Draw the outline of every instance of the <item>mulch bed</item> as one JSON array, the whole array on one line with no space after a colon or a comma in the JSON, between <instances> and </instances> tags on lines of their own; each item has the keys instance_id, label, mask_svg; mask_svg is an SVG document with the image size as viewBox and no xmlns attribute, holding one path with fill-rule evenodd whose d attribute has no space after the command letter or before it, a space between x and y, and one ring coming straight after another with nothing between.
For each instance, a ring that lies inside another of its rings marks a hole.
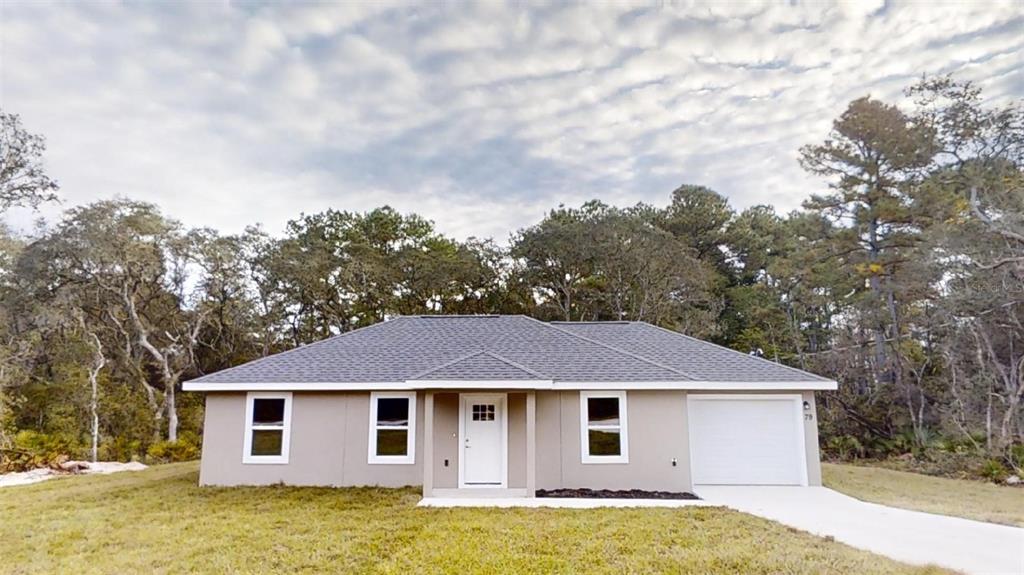
<instances>
[{"instance_id":1,"label":"mulch bed","mask_svg":"<svg viewBox=\"0 0 1024 575\"><path fill-rule=\"evenodd\" d=\"M604 490L582 489L561 489L545 490L536 490L536 497L559 498L593 498L616 499L664 499L687 500L699 500L700 498L693 493L685 492L650 491L636 489L630 490Z\"/></svg>"}]
</instances>

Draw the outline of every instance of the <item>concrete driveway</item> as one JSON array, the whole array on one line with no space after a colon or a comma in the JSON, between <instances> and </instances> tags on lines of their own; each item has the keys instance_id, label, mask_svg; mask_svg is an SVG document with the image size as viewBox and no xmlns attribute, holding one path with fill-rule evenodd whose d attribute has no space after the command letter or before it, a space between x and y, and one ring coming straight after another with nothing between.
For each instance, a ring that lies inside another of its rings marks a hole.
<instances>
[{"instance_id":1,"label":"concrete driveway","mask_svg":"<svg viewBox=\"0 0 1024 575\"><path fill-rule=\"evenodd\" d=\"M933 564L973 574L1002 573L1024 574L1024 529L895 508L864 502L823 487L697 486L694 491L708 502L766 518L821 536L831 536L844 543L912 564Z\"/></svg>"}]
</instances>

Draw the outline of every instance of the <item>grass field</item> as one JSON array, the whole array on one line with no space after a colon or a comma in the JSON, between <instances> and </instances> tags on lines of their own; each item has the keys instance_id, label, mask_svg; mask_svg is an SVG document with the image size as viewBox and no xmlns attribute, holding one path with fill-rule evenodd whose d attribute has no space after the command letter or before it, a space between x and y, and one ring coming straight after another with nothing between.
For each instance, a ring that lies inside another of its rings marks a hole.
<instances>
[{"instance_id":1,"label":"grass field","mask_svg":"<svg viewBox=\"0 0 1024 575\"><path fill-rule=\"evenodd\" d=\"M415 490L298 488L197 488L197 464L187 462L106 476L64 478L29 486L0 489L0 572L9 573L363 573L730 573L945 573L937 568L915 568L751 516L719 508L566 510L544 509L427 509L414 507L420 496Z\"/></svg>"},{"instance_id":2,"label":"grass field","mask_svg":"<svg viewBox=\"0 0 1024 575\"><path fill-rule=\"evenodd\" d=\"M875 467L831 464L822 463L823 481L826 486L861 500L910 509L1024 527L1024 488L993 485L983 482L935 477Z\"/></svg>"}]
</instances>

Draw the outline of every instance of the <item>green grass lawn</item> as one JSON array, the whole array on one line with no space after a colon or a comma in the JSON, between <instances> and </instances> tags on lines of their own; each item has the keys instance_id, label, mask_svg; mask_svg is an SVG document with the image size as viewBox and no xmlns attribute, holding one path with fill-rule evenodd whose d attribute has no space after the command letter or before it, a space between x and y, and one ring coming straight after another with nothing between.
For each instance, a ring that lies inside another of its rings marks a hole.
<instances>
[{"instance_id":1,"label":"green grass lawn","mask_svg":"<svg viewBox=\"0 0 1024 575\"><path fill-rule=\"evenodd\" d=\"M823 484L829 487L862 500L897 507L1024 527L1024 488L1001 486L976 481L942 478L875 467L832 464L822 463Z\"/></svg>"},{"instance_id":2,"label":"green grass lawn","mask_svg":"<svg viewBox=\"0 0 1024 575\"><path fill-rule=\"evenodd\" d=\"M564 510L544 509L416 509L416 490L299 488L198 488L196 463L158 466L142 472L58 479L35 485L0 489L0 572L9 573L398 573L748 573L945 573L937 568L914 568L748 515L719 508Z\"/></svg>"}]
</instances>

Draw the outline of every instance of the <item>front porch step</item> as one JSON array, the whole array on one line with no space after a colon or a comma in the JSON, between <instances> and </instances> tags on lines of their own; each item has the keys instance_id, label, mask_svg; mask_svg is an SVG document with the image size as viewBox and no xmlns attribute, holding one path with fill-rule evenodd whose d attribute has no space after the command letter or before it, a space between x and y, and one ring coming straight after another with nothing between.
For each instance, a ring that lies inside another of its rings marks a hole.
<instances>
[{"instance_id":1,"label":"front porch step","mask_svg":"<svg viewBox=\"0 0 1024 575\"><path fill-rule=\"evenodd\" d=\"M486 499L495 498L527 498L531 497L525 488L498 488L476 487L469 487L465 488L435 488L432 493L431 498L457 499L468 498L482 498Z\"/></svg>"}]
</instances>

